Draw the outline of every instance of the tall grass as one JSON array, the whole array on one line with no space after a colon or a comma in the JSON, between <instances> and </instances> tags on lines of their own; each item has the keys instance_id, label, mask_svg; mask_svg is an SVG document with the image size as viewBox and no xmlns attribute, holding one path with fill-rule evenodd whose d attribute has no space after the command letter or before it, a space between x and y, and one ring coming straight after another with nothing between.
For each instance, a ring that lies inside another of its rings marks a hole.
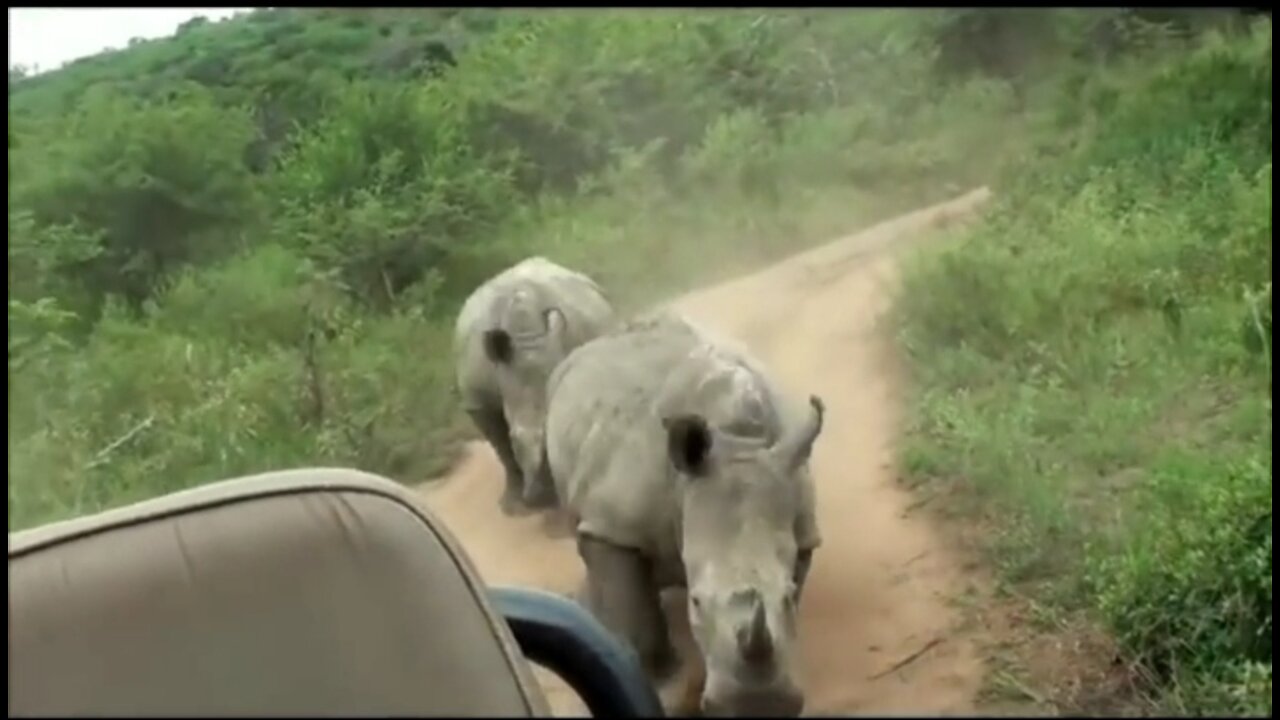
<instances>
[{"instance_id":1,"label":"tall grass","mask_svg":"<svg viewBox=\"0 0 1280 720\"><path fill-rule=\"evenodd\" d=\"M1269 21L1242 38L1212 35L1191 51L1167 51L1094 81L1081 92L1088 104L1073 136L1006 179L1003 199L989 220L945 248L920 257L907 275L899 311L917 389L915 414L903 458L913 476L962 488L1002 531L991 544L1007 575L1060 606L1089 609L1105 620L1131 656L1161 682L1163 709L1189 713L1271 713L1272 489L1271 313L1272 209L1272 39Z\"/></svg>"}]
</instances>

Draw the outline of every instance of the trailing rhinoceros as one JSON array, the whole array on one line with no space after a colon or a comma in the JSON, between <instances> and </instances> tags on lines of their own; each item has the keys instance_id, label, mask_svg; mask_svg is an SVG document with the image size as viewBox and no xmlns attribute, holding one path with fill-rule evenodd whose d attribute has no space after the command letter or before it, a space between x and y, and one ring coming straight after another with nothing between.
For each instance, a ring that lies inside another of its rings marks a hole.
<instances>
[{"instance_id":1,"label":"trailing rhinoceros","mask_svg":"<svg viewBox=\"0 0 1280 720\"><path fill-rule=\"evenodd\" d=\"M793 671L797 603L819 538L808 459L823 422L823 403L814 396L803 414L789 408L771 378L750 355L673 314L661 313L624 324L575 350L551 375L546 425L547 456L561 504L571 513L587 577L580 599L609 628L629 641L647 666L659 679L673 669L675 657L658 594L668 587L687 587L689 619L707 671L700 699L704 713L798 715L804 699Z\"/></svg>"},{"instance_id":2,"label":"trailing rhinoceros","mask_svg":"<svg viewBox=\"0 0 1280 720\"><path fill-rule=\"evenodd\" d=\"M495 276L475 290L460 310L455 329L455 351L458 388L464 409L496 453L504 469L506 486L499 505L505 514L516 514L555 505L555 490L543 467L545 384L551 372L570 351L613 326L614 312L602 289L590 278L538 256L524 260Z\"/></svg>"}]
</instances>

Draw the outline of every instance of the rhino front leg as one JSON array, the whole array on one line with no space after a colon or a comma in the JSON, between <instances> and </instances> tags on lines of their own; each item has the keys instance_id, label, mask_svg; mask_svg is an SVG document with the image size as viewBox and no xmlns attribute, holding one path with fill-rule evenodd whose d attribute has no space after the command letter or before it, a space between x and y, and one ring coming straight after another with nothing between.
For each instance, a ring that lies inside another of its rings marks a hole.
<instances>
[{"instance_id":1,"label":"rhino front leg","mask_svg":"<svg viewBox=\"0 0 1280 720\"><path fill-rule=\"evenodd\" d=\"M495 451L505 474L505 488L499 504L502 511L506 516L524 514L528 512L522 501L524 485L521 471L516 460L510 437L510 429L501 407L487 406L468 410L468 414L485 439Z\"/></svg>"},{"instance_id":2,"label":"rhino front leg","mask_svg":"<svg viewBox=\"0 0 1280 720\"><path fill-rule=\"evenodd\" d=\"M544 446L538 469L523 489L523 501L525 506L531 509L542 510L555 508L559 506L559 499Z\"/></svg>"},{"instance_id":3,"label":"rhino front leg","mask_svg":"<svg viewBox=\"0 0 1280 720\"><path fill-rule=\"evenodd\" d=\"M589 536L579 536L578 549L588 572L583 594L588 608L607 628L630 644L639 656L646 670L657 680L667 679L678 667L678 658L670 639L667 623L661 607L659 589L653 581L651 565L637 550L621 547Z\"/></svg>"}]
</instances>

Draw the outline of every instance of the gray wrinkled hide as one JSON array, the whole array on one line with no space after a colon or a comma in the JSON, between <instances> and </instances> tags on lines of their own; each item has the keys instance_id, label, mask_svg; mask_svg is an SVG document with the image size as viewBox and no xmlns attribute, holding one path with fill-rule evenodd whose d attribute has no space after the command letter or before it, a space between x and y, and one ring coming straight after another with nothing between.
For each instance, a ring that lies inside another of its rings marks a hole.
<instances>
[{"instance_id":1,"label":"gray wrinkled hide","mask_svg":"<svg viewBox=\"0 0 1280 720\"><path fill-rule=\"evenodd\" d=\"M463 406L496 452L507 476L507 491L503 498L503 510L515 512L522 496L527 501L539 491L533 487L541 473L542 431L545 414L545 383L551 372L568 352L605 331L614 323L614 311L601 288L588 276L561 266L542 257L533 257L514 265L478 287L465 302L456 321L454 345L458 388ZM494 363L484 350L484 333L497 328L508 332L514 339L514 359L508 364ZM563 326L559 333L547 331L549 310L558 311ZM549 492L550 480L545 480Z\"/></svg>"},{"instance_id":2,"label":"gray wrinkled hide","mask_svg":"<svg viewBox=\"0 0 1280 720\"><path fill-rule=\"evenodd\" d=\"M583 599L610 629L629 639L652 671L659 675L671 658L664 620L659 616L657 592L668 585L689 587L691 624L707 664L708 684L703 700L706 711L795 714L802 700L789 672L795 608L811 554L820 542L807 452L821 427L821 408L809 442L794 464L760 461L780 439L804 434L805 411L790 407L762 367L743 350L672 313L660 312L631 322L575 350L551 375L546 426L547 458L561 503L575 516L580 552L589 572ZM714 430L722 457L714 477L690 477L674 467L665 420L684 415L701 415ZM745 637L757 625L773 638L763 670L743 660Z\"/></svg>"}]
</instances>

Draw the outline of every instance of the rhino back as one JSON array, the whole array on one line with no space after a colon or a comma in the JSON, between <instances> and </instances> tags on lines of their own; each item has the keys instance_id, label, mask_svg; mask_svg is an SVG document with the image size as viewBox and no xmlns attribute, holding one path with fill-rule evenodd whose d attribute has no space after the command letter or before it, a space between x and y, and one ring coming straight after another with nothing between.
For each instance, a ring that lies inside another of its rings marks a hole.
<instances>
[{"instance_id":1,"label":"rhino back","mask_svg":"<svg viewBox=\"0 0 1280 720\"><path fill-rule=\"evenodd\" d=\"M559 494L579 518L578 530L625 546L645 548L655 542L670 521L675 501L671 497L664 436L655 401L668 371L690 352L696 339L662 318L663 324L646 324L646 320L633 320L575 349L551 376L548 389L547 442L548 457Z\"/></svg>"},{"instance_id":2,"label":"rhino back","mask_svg":"<svg viewBox=\"0 0 1280 720\"><path fill-rule=\"evenodd\" d=\"M614 332L580 346L555 370L550 381L547 438L548 456L560 495L579 518L578 531L661 556L678 552L680 493L676 472L669 464L662 418L681 413L697 413L721 430L769 443L776 439L783 423L778 393L759 365L742 350L715 337L680 316L665 312L626 323Z\"/></svg>"},{"instance_id":3,"label":"rhino back","mask_svg":"<svg viewBox=\"0 0 1280 720\"><path fill-rule=\"evenodd\" d=\"M486 328L490 319L491 309L497 299L520 286L545 288L550 297L557 298L569 305L583 305L584 312L597 313L610 306L602 290L590 277L556 264L542 257L532 257L524 260L506 269L484 282L469 295L459 312L455 325L455 340L460 344L468 337Z\"/></svg>"},{"instance_id":4,"label":"rhino back","mask_svg":"<svg viewBox=\"0 0 1280 720\"><path fill-rule=\"evenodd\" d=\"M539 298L539 304L544 308L558 307L566 317L569 342L575 347L607 330L613 322L614 314L612 306L599 286L590 277L558 265L542 257L533 257L522 261L491 278L475 290L464 303L455 322L454 349L458 385L465 399L479 395L496 396L498 389L495 371L483 353L481 336L484 330L494 327L504 299L520 288L526 289Z\"/></svg>"}]
</instances>

